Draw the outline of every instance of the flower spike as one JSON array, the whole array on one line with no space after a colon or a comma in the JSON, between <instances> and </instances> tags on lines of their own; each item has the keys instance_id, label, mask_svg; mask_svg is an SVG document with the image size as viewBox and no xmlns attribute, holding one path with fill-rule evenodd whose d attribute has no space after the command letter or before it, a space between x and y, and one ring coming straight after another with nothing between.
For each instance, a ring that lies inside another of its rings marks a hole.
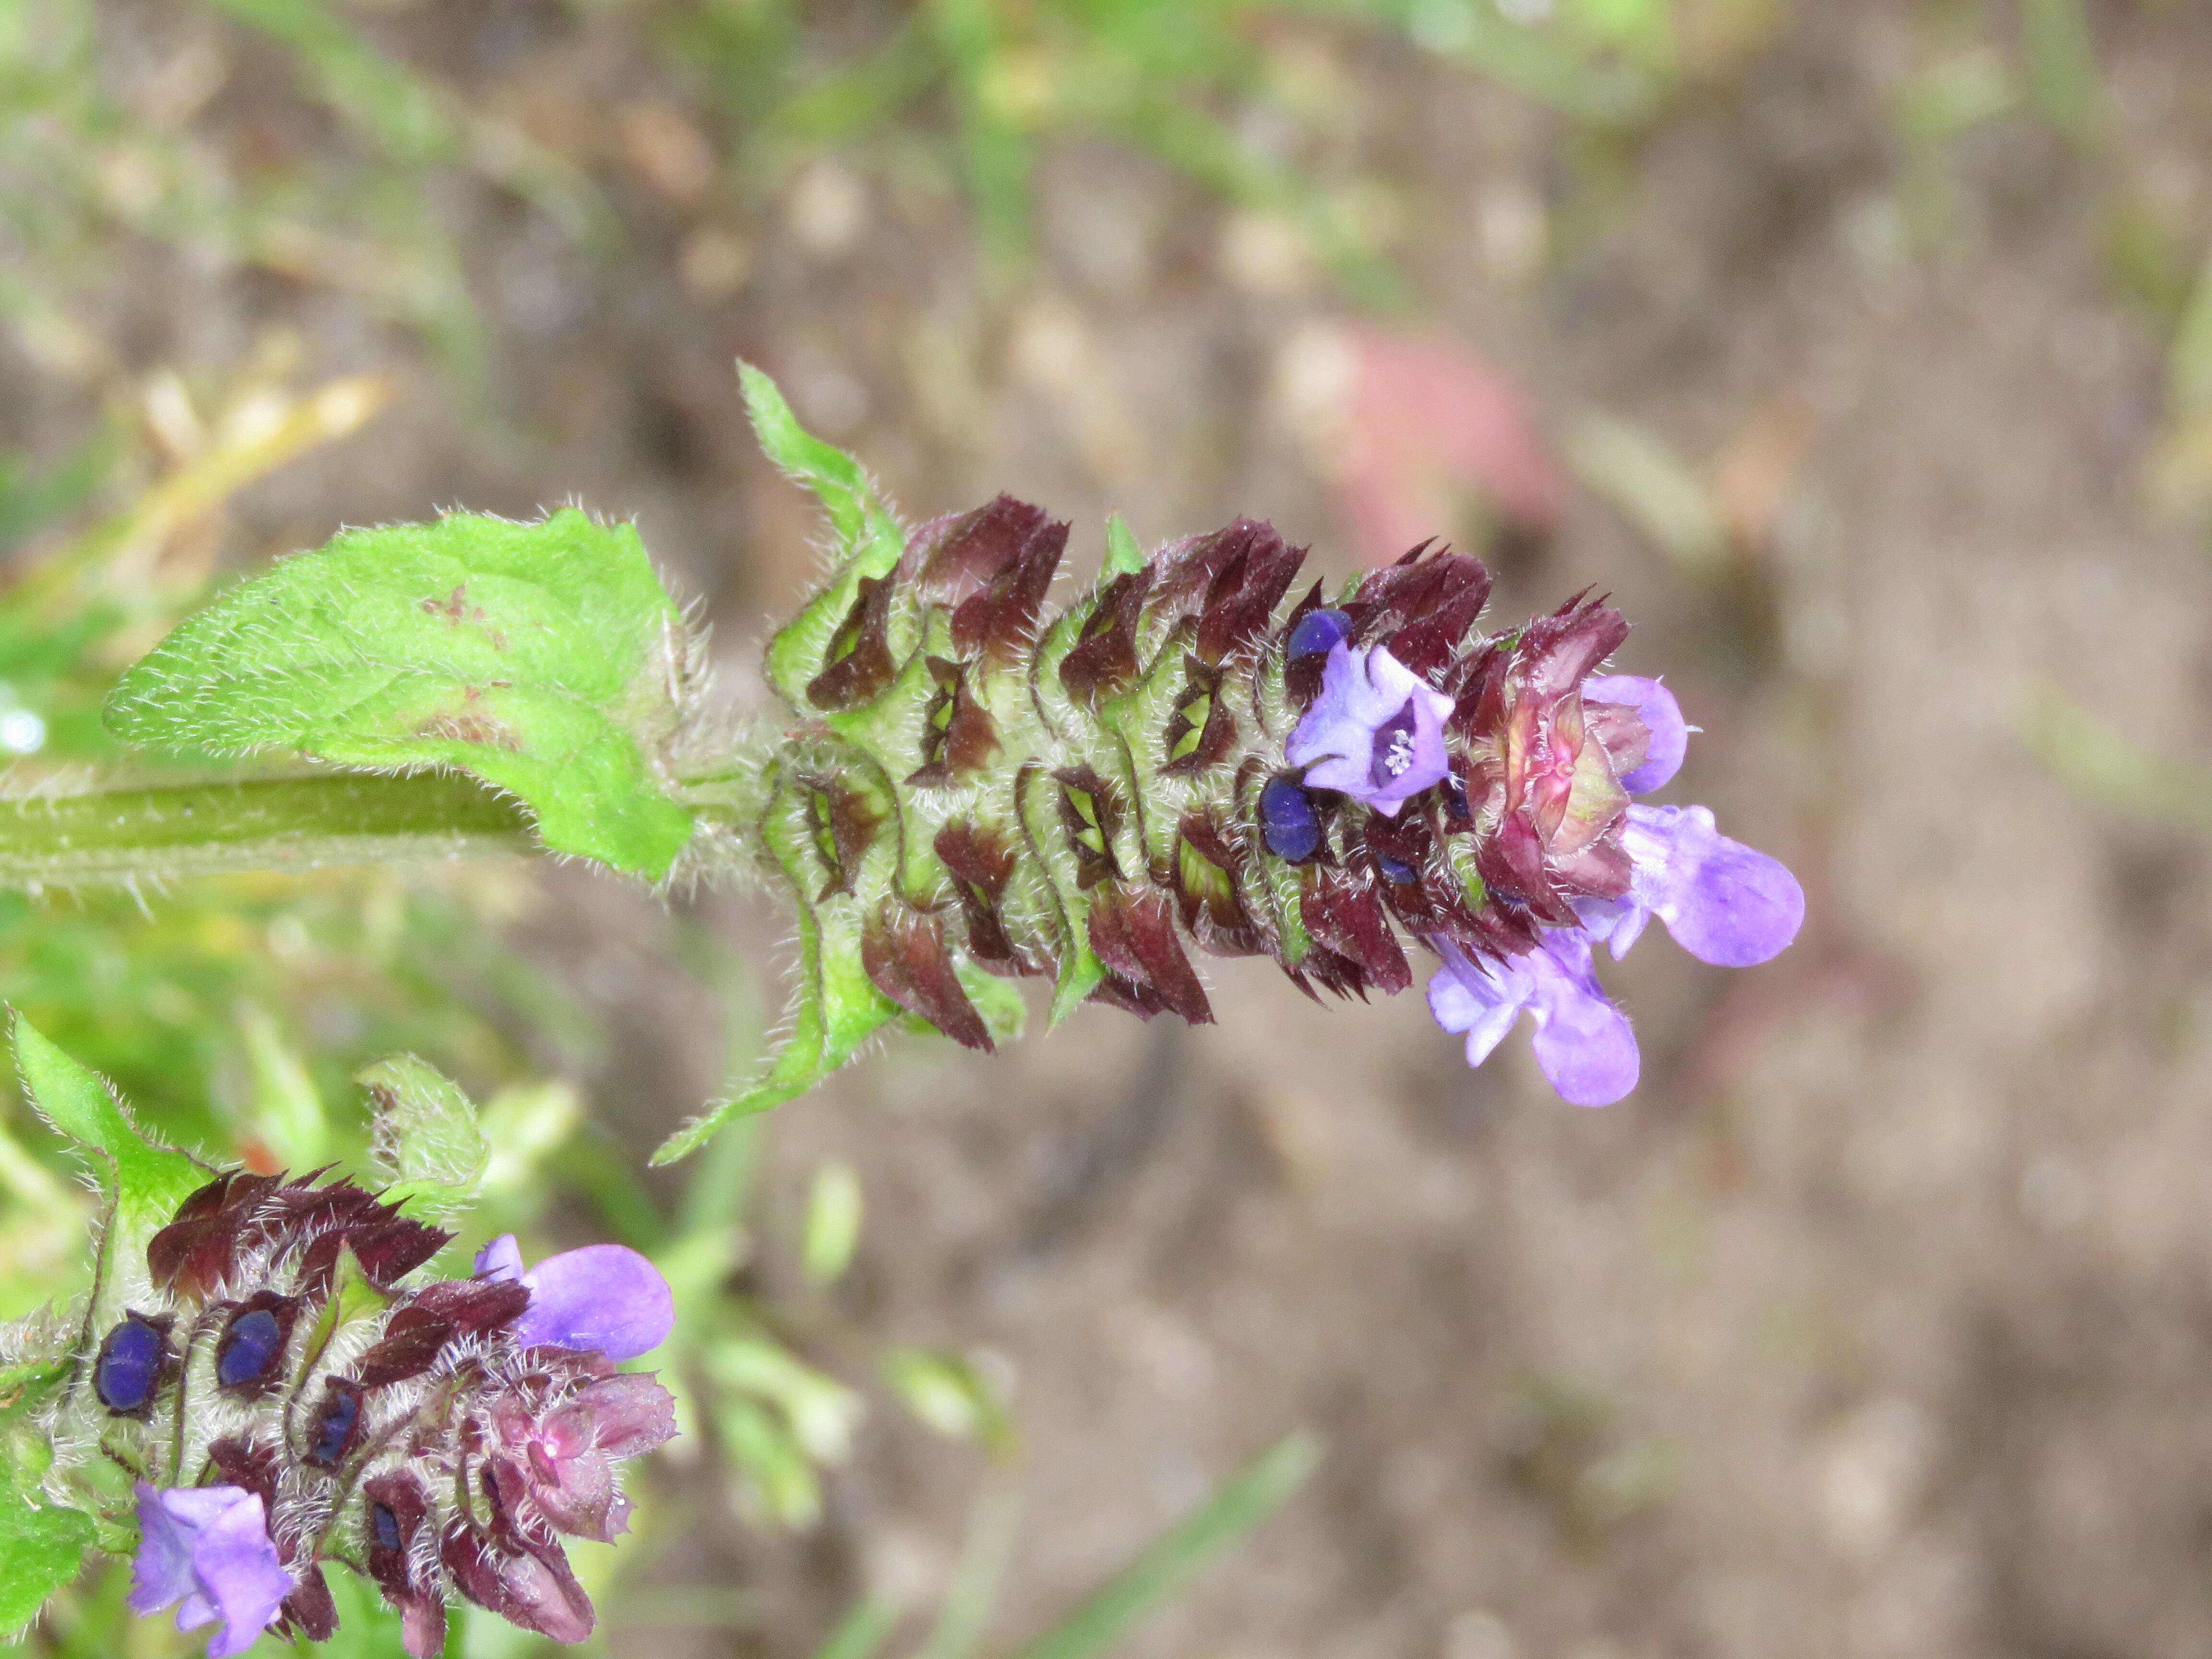
<instances>
[{"instance_id":1,"label":"flower spike","mask_svg":"<svg viewBox=\"0 0 2212 1659\"><path fill-rule=\"evenodd\" d=\"M426 1280L388 1267L445 1233L421 1228L351 1182L224 1173L149 1220L137 1303L94 1335L82 1382L54 1407L57 1436L70 1445L94 1443L144 1475L135 1486L140 1534L129 1606L143 1614L176 1607L179 1629L217 1625L207 1652L216 1659L243 1652L268 1628L323 1641L339 1626L325 1569L340 1563L366 1572L400 1613L405 1651L417 1659L443 1651L447 1601L456 1594L558 1641L582 1640L595 1617L562 1551L561 1535L611 1541L629 1524L618 1467L674 1435L673 1399L652 1376L614 1370L666 1340L674 1320L671 1289L647 1259L619 1244L586 1245L525 1268L514 1237L495 1238L479 1255L474 1279Z\"/></svg>"},{"instance_id":2,"label":"flower spike","mask_svg":"<svg viewBox=\"0 0 2212 1659\"><path fill-rule=\"evenodd\" d=\"M1021 1014L1005 977L1048 976L1055 1021L1085 1000L1202 1023L1213 1016L1195 956L1267 954L1306 991L1360 996L1410 988L1409 942L1443 958L1432 1001L1470 1039L1528 1012L1553 1079L1574 1099L1625 1092L1635 1076L1633 1038L1590 976L1590 944L1624 948L1651 915L1710 962L1762 961L1795 933L1803 898L1781 866L1719 836L1700 808L1645 808L1634 799L1674 777L1692 728L1659 680L1605 672L1630 628L1617 609L1587 592L1516 628L1484 629L1491 578L1480 560L1430 543L1331 592L1297 581L1305 551L1249 518L1142 555L1116 520L1103 574L1056 611L1044 599L1066 532L1042 509L1006 497L906 535L872 492L855 504L856 464L832 488L765 377L746 374L747 395L770 453L817 489L848 537L847 559L769 650L769 675L799 722L761 774L760 841L800 914L800 985L791 1038L764 1077L671 1139L660 1158L690 1150L721 1120L786 1100L846 1060L875 1029L902 1018L983 1049L1012 1032Z\"/></svg>"}]
</instances>

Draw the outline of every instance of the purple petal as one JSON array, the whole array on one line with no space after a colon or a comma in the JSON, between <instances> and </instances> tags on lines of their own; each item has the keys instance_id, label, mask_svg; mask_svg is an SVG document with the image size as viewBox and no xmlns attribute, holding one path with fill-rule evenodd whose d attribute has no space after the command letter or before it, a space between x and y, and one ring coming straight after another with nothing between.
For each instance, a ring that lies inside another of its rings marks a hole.
<instances>
[{"instance_id":1,"label":"purple petal","mask_svg":"<svg viewBox=\"0 0 2212 1659\"><path fill-rule=\"evenodd\" d=\"M1601 991L1589 968L1589 945L1580 934L1562 930L1552 933L1535 957L1553 965L1539 970L1540 990L1530 1006L1539 1024L1532 1046L1540 1068L1559 1094L1570 1103L1593 1108L1613 1103L1634 1090L1641 1070L1638 1048L1627 1018Z\"/></svg>"},{"instance_id":2,"label":"purple petal","mask_svg":"<svg viewBox=\"0 0 2212 1659\"><path fill-rule=\"evenodd\" d=\"M1389 816L1395 816L1405 800L1441 782L1449 770L1442 725L1454 707L1451 699L1429 685L1380 647L1358 650L1340 642L1330 649L1320 695L1292 733L1285 752L1291 765L1307 767L1305 784L1348 794Z\"/></svg>"},{"instance_id":3,"label":"purple petal","mask_svg":"<svg viewBox=\"0 0 2212 1659\"><path fill-rule=\"evenodd\" d=\"M617 1361L643 1354L665 1340L673 1324L672 1292L649 1261L635 1251L617 1244L599 1244L566 1252L542 1261L523 1279L532 1291L532 1302L514 1327L518 1340L526 1346L547 1345L581 1350L597 1349Z\"/></svg>"},{"instance_id":4,"label":"purple petal","mask_svg":"<svg viewBox=\"0 0 2212 1659\"><path fill-rule=\"evenodd\" d=\"M1572 902L1583 932L1593 944L1606 944L1613 959L1621 961L1647 925L1652 914L1649 908L1637 902L1632 895L1613 899L1580 897Z\"/></svg>"},{"instance_id":5,"label":"purple petal","mask_svg":"<svg viewBox=\"0 0 2212 1659\"><path fill-rule=\"evenodd\" d=\"M1631 899L1662 921L1680 945L1698 958L1717 965L1742 968L1767 961L1792 942L1803 921L1804 895L1794 875L1778 860L1719 834L1711 811L1701 806L1658 808L1631 805L1622 838L1633 862Z\"/></svg>"},{"instance_id":6,"label":"purple petal","mask_svg":"<svg viewBox=\"0 0 2212 1659\"><path fill-rule=\"evenodd\" d=\"M1640 1071L1638 1047L1627 1018L1602 994L1591 971L1589 939L1577 930L1554 929L1536 951L1498 961L1470 959L1447 942L1437 942L1446 963L1427 988L1432 1014L1445 1030L1466 1034L1468 1064L1479 1066L1525 1010L1537 1024L1532 1046L1540 1067L1555 1090L1571 1104L1599 1107L1618 1100L1634 1089Z\"/></svg>"},{"instance_id":7,"label":"purple petal","mask_svg":"<svg viewBox=\"0 0 2212 1659\"><path fill-rule=\"evenodd\" d=\"M1620 778L1620 785L1632 794L1643 793L1661 787L1675 776L1685 757L1689 731L1674 694L1657 679L1631 676L1599 676L1584 680L1581 691L1585 700L1625 705L1634 709L1650 733L1644 760L1633 770Z\"/></svg>"},{"instance_id":8,"label":"purple petal","mask_svg":"<svg viewBox=\"0 0 2212 1659\"><path fill-rule=\"evenodd\" d=\"M1467 1064L1478 1068L1508 1033L1526 1002L1526 980L1489 970L1489 964L1476 964L1448 941L1438 940L1437 945L1445 959L1443 967L1431 978L1426 990L1432 1017L1445 1031L1465 1034Z\"/></svg>"},{"instance_id":9,"label":"purple petal","mask_svg":"<svg viewBox=\"0 0 2212 1659\"><path fill-rule=\"evenodd\" d=\"M252 1646L295 1588L269 1535L262 1498L237 1486L222 1486L159 1491L142 1480L135 1490L142 1536L126 1605L139 1613L152 1613L181 1599L176 1623L180 1630L193 1629L220 1616L224 1625L206 1650L211 1659L228 1659Z\"/></svg>"},{"instance_id":10,"label":"purple petal","mask_svg":"<svg viewBox=\"0 0 2212 1659\"><path fill-rule=\"evenodd\" d=\"M234 1504L201 1531L193 1550L193 1570L203 1592L220 1607L224 1626L206 1649L210 1659L227 1659L252 1647L295 1587L268 1534L262 1501L259 1496L240 1492L241 1501Z\"/></svg>"},{"instance_id":11,"label":"purple petal","mask_svg":"<svg viewBox=\"0 0 2212 1659\"><path fill-rule=\"evenodd\" d=\"M473 1269L477 1277L496 1282L520 1282L524 1277L524 1264L516 1237L509 1232L494 1238L480 1249L474 1260Z\"/></svg>"},{"instance_id":12,"label":"purple petal","mask_svg":"<svg viewBox=\"0 0 2212 1659\"><path fill-rule=\"evenodd\" d=\"M1803 921L1805 900L1801 884L1780 861L1723 836L1721 846L1700 864L1692 879L1681 890L1671 911L1660 913L1672 934L1685 949L1703 961L1720 966L1743 967L1763 963L1776 956L1794 939Z\"/></svg>"},{"instance_id":13,"label":"purple petal","mask_svg":"<svg viewBox=\"0 0 2212 1659\"><path fill-rule=\"evenodd\" d=\"M193 1591L190 1552L195 1528L168 1511L158 1490L142 1480L134 1487L137 1516L141 1527L141 1543L133 1564L132 1587L125 1602L132 1612L143 1615L158 1612ZM234 1488L208 1488L208 1492L237 1491Z\"/></svg>"}]
</instances>

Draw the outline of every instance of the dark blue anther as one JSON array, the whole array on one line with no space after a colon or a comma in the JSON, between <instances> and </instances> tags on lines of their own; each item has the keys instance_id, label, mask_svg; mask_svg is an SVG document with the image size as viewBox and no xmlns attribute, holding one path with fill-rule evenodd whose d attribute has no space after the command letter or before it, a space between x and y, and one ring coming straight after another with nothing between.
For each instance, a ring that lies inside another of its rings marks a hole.
<instances>
[{"instance_id":1,"label":"dark blue anther","mask_svg":"<svg viewBox=\"0 0 2212 1659\"><path fill-rule=\"evenodd\" d=\"M281 1358L286 1330L276 1314L266 1308L255 1308L235 1316L223 1333L216 1348L216 1371L218 1386L227 1389L244 1388L264 1380Z\"/></svg>"},{"instance_id":2,"label":"dark blue anther","mask_svg":"<svg viewBox=\"0 0 2212 1659\"><path fill-rule=\"evenodd\" d=\"M1279 777L1270 781L1263 788L1260 800L1263 837L1270 853L1296 865L1314 858L1322 843L1322 826L1309 792L1289 779Z\"/></svg>"},{"instance_id":3,"label":"dark blue anther","mask_svg":"<svg viewBox=\"0 0 2212 1659\"><path fill-rule=\"evenodd\" d=\"M1302 617L1293 629L1285 649L1285 660L1294 660L1308 655L1327 652L1350 636L1352 621L1346 611L1331 608L1316 610Z\"/></svg>"},{"instance_id":4,"label":"dark blue anther","mask_svg":"<svg viewBox=\"0 0 2212 1659\"><path fill-rule=\"evenodd\" d=\"M316 1418L312 1442L304 1455L307 1463L325 1470L336 1469L350 1448L359 1425L362 1393L357 1383L334 1378L328 1385L325 1399Z\"/></svg>"},{"instance_id":5,"label":"dark blue anther","mask_svg":"<svg viewBox=\"0 0 2212 1659\"><path fill-rule=\"evenodd\" d=\"M397 1516L390 1507L381 1503L373 1503L370 1506L370 1522L375 1547L385 1551L398 1552L403 1544Z\"/></svg>"},{"instance_id":6,"label":"dark blue anther","mask_svg":"<svg viewBox=\"0 0 2212 1659\"><path fill-rule=\"evenodd\" d=\"M1374 852L1373 855L1377 866L1386 880L1395 884L1403 885L1415 884L1419 878L1419 872L1413 866L1379 852Z\"/></svg>"},{"instance_id":7,"label":"dark blue anther","mask_svg":"<svg viewBox=\"0 0 2212 1659\"><path fill-rule=\"evenodd\" d=\"M94 1366L94 1380L96 1395L111 1413L122 1415L140 1413L149 1404L158 1386L167 1354L167 1335L164 1328L136 1314L128 1314L103 1340Z\"/></svg>"}]
</instances>

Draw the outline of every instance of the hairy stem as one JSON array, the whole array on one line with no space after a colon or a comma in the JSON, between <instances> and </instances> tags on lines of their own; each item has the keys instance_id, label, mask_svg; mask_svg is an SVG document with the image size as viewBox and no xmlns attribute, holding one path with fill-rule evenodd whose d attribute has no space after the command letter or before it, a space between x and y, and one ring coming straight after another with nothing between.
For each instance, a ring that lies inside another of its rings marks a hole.
<instances>
[{"instance_id":1,"label":"hairy stem","mask_svg":"<svg viewBox=\"0 0 2212 1659\"><path fill-rule=\"evenodd\" d=\"M76 787L0 800L0 887L35 890L50 884L138 882L236 870L302 870L322 866L530 852L536 845L525 810L464 775L426 772L408 775L323 774L148 786L92 781Z\"/></svg>"}]
</instances>

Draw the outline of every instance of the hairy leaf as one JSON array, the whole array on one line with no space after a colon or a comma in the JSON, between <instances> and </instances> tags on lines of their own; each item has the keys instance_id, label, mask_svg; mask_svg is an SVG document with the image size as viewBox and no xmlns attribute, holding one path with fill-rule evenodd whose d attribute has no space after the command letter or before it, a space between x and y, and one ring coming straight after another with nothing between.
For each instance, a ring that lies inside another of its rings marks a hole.
<instances>
[{"instance_id":1,"label":"hairy leaf","mask_svg":"<svg viewBox=\"0 0 2212 1659\"><path fill-rule=\"evenodd\" d=\"M0 1370L0 1638L13 1638L35 1617L48 1598L76 1577L84 1551L94 1543L94 1528L90 1516L46 1500L38 1484L52 1453L30 1420L34 1407L61 1376L61 1368L23 1366Z\"/></svg>"},{"instance_id":2,"label":"hairy leaf","mask_svg":"<svg viewBox=\"0 0 2212 1659\"><path fill-rule=\"evenodd\" d=\"M374 1063L355 1075L370 1095L373 1113L372 1165L389 1186L386 1200L406 1204L418 1216L435 1222L459 1214L470 1208L483 1186L491 1152L478 1127L475 1109L461 1089L416 1055L402 1054Z\"/></svg>"},{"instance_id":3,"label":"hairy leaf","mask_svg":"<svg viewBox=\"0 0 2212 1659\"><path fill-rule=\"evenodd\" d=\"M656 763L676 725L682 624L630 525L604 526L567 508L532 525L461 514L429 524L346 532L321 550L288 559L188 619L119 681L106 706L110 729L133 742L228 756L289 748L319 759L383 770L444 767L469 772L527 802L545 845L657 879L691 835L690 811L671 796Z\"/></svg>"},{"instance_id":4,"label":"hairy leaf","mask_svg":"<svg viewBox=\"0 0 2212 1659\"><path fill-rule=\"evenodd\" d=\"M103 1235L100 1255L102 1274L118 1252L143 1256L144 1242L171 1218L183 1199L205 1183L212 1172L189 1156L146 1139L127 1116L106 1082L73 1060L18 1014L12 1031L18 1067L36 1111L94 1166L112 1216Z\"/></svg>"}]
</instances>

